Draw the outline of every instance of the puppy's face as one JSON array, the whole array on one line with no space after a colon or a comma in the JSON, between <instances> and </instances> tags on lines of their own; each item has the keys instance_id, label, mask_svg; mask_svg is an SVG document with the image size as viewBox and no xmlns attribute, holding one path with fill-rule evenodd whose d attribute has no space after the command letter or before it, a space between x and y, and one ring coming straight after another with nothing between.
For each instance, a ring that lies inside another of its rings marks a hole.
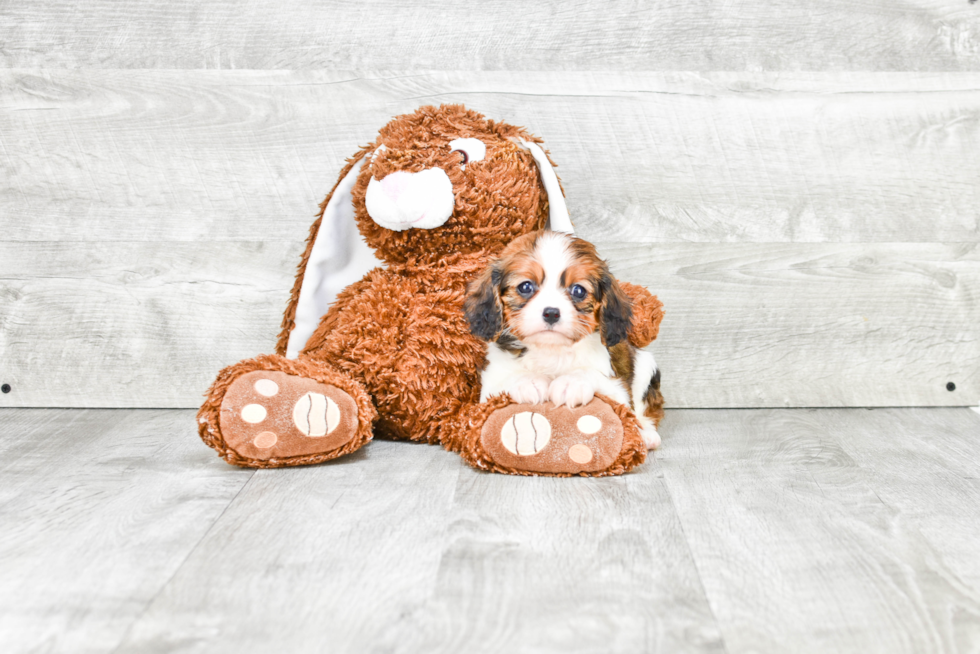
<instances>
[{"instance_id":1,"label":"puppy's face","mask_svg":"<svg viewBox=\"0 0 980 654\"><path fill-rule=\"evenodd\" d=\"M472 284L464 308L474 334L485 340L507 343L513 341L536 346L567 346L600 329L606 346L611 346L625 339L630 326L631 313L628 299L616 283L590 243L562 233L539 231L515 239L482 276Z\"/></svg>"}]
</instances>

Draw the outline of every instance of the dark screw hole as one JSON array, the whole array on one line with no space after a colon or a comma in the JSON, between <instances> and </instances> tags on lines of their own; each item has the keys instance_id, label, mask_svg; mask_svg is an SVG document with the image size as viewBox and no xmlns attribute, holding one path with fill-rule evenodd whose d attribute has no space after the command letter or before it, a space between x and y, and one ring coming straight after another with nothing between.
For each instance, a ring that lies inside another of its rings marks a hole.
<instances>
[{"instance_id":1,"label":"dark screw hole","mask_svg":"<svg viewBox=\"0 0 980 654\"><path fill-rule=\"evenodd\" d=\"M951 392L955 391L956 387L955 383L949 381L946 385L946 389Z\"/></svg>"},{"instance_id":2,"label":"dark screw hole","mask_svg":"<svg viewBox=\"0 0 980 654\"><path fill-rule=\"evenodd\" d=\"M4 385L0 386L0 391L1 391L5 394L10 393L12 389L11 388L10 384L2 384Z\"/></svg>"}]
</instances>

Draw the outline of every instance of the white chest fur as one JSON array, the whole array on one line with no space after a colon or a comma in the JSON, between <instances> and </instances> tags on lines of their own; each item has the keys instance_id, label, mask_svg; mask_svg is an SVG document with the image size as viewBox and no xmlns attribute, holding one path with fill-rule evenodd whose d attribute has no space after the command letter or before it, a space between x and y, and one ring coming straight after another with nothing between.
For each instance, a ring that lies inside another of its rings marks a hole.
<instances>
[{"instance_id":1,"label":"white chest fur","mask_svg":"<svg viewBox=\"0 0 980 654\"><path fill-rule=\"evenodd\" d=\"M552 380L560 376L576 373L585 373L610 380L613 375L610 356L598 333L593 333L570 346L560 347L538 346L529 346L525 354L519 357L500 348L494 343L489 344L487 358L487 366L482 375L481 401L505 391L508 385L516 378L526 375L540 375Z\"/></svg>"},{"instance_id":2,"label":"white chest fur","mask_svg":"<svg viewBox=\"0 0 980 654\"><path fill-rule=\"evenodd\" d=\"M644 414L647 410L645 396L657 367L652 354L646 351L631 350L634 374L632 396L624 381L614 377L610 356L597 332L580 340L572 346L555 348L530 346L525 354L519 357L498 347L494 342L488 345L487 366L482 375L481 402L503 393L509 393L519 402L535 402L535 400L519 399L514 394L514 384L527 377L545 377L544 387L550 392L549 383L560 377L571 375L588 384L594 391L622 404L631 405L640 427L640 432L648 448L658 447L660 439L653 421Z\"/></svg>"}]
</instances>

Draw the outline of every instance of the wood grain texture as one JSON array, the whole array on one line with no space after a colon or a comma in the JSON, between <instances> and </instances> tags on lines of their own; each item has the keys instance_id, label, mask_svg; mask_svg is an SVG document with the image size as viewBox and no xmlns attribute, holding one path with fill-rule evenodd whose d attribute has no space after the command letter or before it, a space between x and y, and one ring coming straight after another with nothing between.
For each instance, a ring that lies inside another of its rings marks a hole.
<instances>
[{"instance_id":1,"label":"wood grain texture","mask_svg":"<svg viewBox=\"0 0 980 654\"><path fill-rule=\"evenodd\" d=\"M5 652L109 652L120 642L126 630L176 571L232 499L248 481L253 471L230 468L195 438L192 411L0 410L0 561L0 638Z\"/></svg>"},{"instance_id":2,"label":"wood grain texture","mask_svg":"<svg viewBox=\"0 0 980 654\"><path fill-rule=\"evenodd\" d=\"M246 4L182 0L162 4L134 0L79 3L68 0L6 2L0 5L0 59L6 66L133 68L373 68L603 70L615 69L682 70L980 70L980 12L965 0L909 0L899 3L816 0L805 5L788 1L739 0L720 4L707 1L672 0L658 3L526 2L512 0L478 5L430 0L307 3L258 0Z\"/></svg>"},{"instance_id":3,"label":"wood grain texture","mask_svg":"<svg viewBox=\"0 0 980 654\"><path fill-rule=\"evenodd\" d=\"M725 652L722 642L657 463L652 460L632 475L598 480L527 478L515 479L463 469L454 497L452 517L433 592L397 629L389 629L375 644L378 651L435 652L450 654L457 652Z\"/></svg>"},{"instance_id":4,"label":"wood grain texture","mask_svg":"<svg viewBox=\"0 0 980 654\"><path fill-rule=\"evenodd\" d=\"M695 244L643 245L606 243L599 246L618 278L645 285L663 300L667 313L652 349L663 372L663 391L670 407L696 407L973 405L980 400L980 290L980 250L976 244ZM956 391L947 391L949 381L956 385Z\"/></svg>"},{"instance_id":5,"label":"wood grain texture","mask_svg":"<svg viewBox=\"0 0 980 654\"><path fill-rule=\"evenodd\" d=\"M956 411L933 410L899 411L873 410L855 423L846 412L832 412L827 417L828 429L843 436L839 439L841 447L853 461L865 470L879 497L913 522L932 548L940 553L942 564L952 570L963 583L974 589L980 589L980 569L978 551L980 539L980 476L977 469L980 458L980 416L970 410Z\"/></svg>"},{"instance_id":6,"label":"wood grain texture","mask_svg":"<svg viewBox=\"0 0 980 654\"><path fill-rule=\"evenodd\" d=\"M196 407L219 370L241 359L272 351L302 243L174 243L124 242L94 243L34 242L30 243L0 243L0 379L12 387L11 393L0 395L0 406L162 407Z\"/></svg>"},{"instance_id":7,"label":"wood grain texture","mask_svg":"<svg viewBox=\"0 0 980 654\"><path fill-rule=\"evenodd\" d=\"M313 211L348 155L392 115L428 102L464 102L544 136L560 168L580 234L596 242L624 279L645 284L667 302L668 315L657 351L669 403L679 407L959 405L980 403L976 242L980 236L980 74L425 73L416 75L241 71L13 71L0 71L0 217L0 380L15 387L0 406L194 406L220 367L270 349Z\"/></svg>"},{"instance_id":8,"label":"wood grain texture","mask_svg":"<svg viewBox=\"0 0 980 654\"><path fill-rule=\"evenodd\" d=\"M294 652L324 647L334 652L719 652L724 650L668 496L653 464L644 473L617 480L517 479L471 471L454 455L411 444L377 442L368 446L366 460L320 471L259 474L150 609L136 624L120 652L187 651L263 652L274 641ZM220 587L201 588L200 578L221 577ZM250 627L243 624L248 613L261 615ZM261 612L254 605L256 596L263 597Z\"/></svg>"},{"instance_id":9,"label":"wood grain texture","mask_svg":"<svg viewBox=\"0 0 980 654\"><path fill-rule=\"evenodd\" d=\"M237 502L232 503L168 585L133 626L117 652L268 652L270 648L285 652L352 652L385 651L372 648L386 634L405 630L414 610L433 591L444 546L457 478L464 464L457 456L438 447L406 443L374 442L349 457L314 467L258 471Z\"/></svg>"},{"instance_id":10,"label":"wood grain texture","mask_svg":"<svg viewBox=\"0 0 980 654\"><path fill-rule=\"evenodd\" d=\"M665 444L661 454L665 480L678 513L728 652L973 652L980 643L980 588L974 582L980 565L976 556L959 567L947 562L945 553L957 548L923 536L921 510L928 506L939 508L950 489L962 490L955 466L925 483L927 495L912 512L907 502L892 503L897 490L887 482L885 495L879 482L886 477L896 480L915 463L909 456L870 457L859 463L848 455L848 444L861 431L865 442L875 439L883 452L893 440L911 442L895 432L928 426L920 441L935 440L937 449L961 446L970 440L970 459L961 463L976 477L979 423L969 410L881 410L888 417L880 421L864 410L747 411L675 412L662 427ZM949 521L944 526L954 543L978 536L975 524ZM954 424L958 430L952 437L943 427ZM864 467L865 462L879 469L876 475ZM970 513L975 516L978 507L973 499ZM929 416L945 416L934 423Z\"/></svg>"},{"instance_id":11,"label":"wood grain texture","mask_svg":"<svg viewBox=\"0 0 980 654\"><path fill-rule=\"evenodd\" d=\"M663 372L664 393L671 407L975 405L980 402L980 343L975 325L980 323L980 250L976 244L646 244L598 243L619 278L646 285L664 301L668 312L653 351ZM152 243L138 242L70 243L0 243L0 382L12 384L13 392L0 396L0 406L131 406L196 407L220 367L271 350L302 243ZM955 393L945 390L949 380L956 384Z\"/></svg>"},{"instance_id":12,"label":"wood grain texture","mask_svg":"<svg viewBox=\"0 0 980 654\"><path fill-rule=\"evenodd\" d=\"M939 409L704 410L667 412L662 451L633 473L617 479L536 479L478 473L440 447L377 441L345 459L314 467L254 472L228 466L198 441L192 410L0 410L0 635L6 652L443 652L715 652L968 653L980 645L980 560L975 555L980 504L980 417L967 408Z\"/></svg>"},{"instance_id":13,"label":"wood grain texture","mask_svg":"<svg viewBox=\"0 0 980 654\"><path fill-rule=\"evenodd\" d=\"M4 240L289 240L304 239L318 203L333 184L345 160L393 116L427 104L459 101L498 119L525 126L544 138L558 164L575 224L586 238L612 240L627 235L643 242L976 242L980 237L980 74L869 73L423 73L211 71L13 71L0 71L0 213Z\"/></svg>"}]
</instances>

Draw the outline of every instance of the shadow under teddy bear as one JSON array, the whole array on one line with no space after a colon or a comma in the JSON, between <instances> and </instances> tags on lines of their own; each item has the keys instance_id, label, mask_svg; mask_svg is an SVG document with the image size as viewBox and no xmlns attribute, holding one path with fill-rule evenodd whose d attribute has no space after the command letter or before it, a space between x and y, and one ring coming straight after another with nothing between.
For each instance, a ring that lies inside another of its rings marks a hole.
<instances>
[{"instance_id":1,"label":"shadow under teddy bear","mask_svg":"<svg viewBox=\"0 0 980 654\"><path fill-rule=\"evenodd\" d=\"M576 410L552 405L518 405L505 394L480 404L480 377L487 346L471 334L462 309L468 283L515 237L549 226L556 231L572 231L560 185L539 139L520 128L490 120L460 105L443 105L396 117L381 129L376 140L356 153L321 206L321 216L313 223L274 353L246 360L221 370L198 414L200 437L231 464L262 468L312 464L347 455L376 437L442 444L478 468L513 474L591 475L621 474L644 461L646 451L630 408L599 397ZM632 302L633 323L628 340L639 348L656 338L662 314L662 304L642 287L620 282ZM519 455L506 441L518 439L524 422L529 429L548 429L548 444L530 456ZM596 417L602 427L584 434L577 427L585 415ZM568 456L569 449L581 454L583 443L592 456ZM522 422L510 419L528 413Z\"/></svg>"}]
</instances>

